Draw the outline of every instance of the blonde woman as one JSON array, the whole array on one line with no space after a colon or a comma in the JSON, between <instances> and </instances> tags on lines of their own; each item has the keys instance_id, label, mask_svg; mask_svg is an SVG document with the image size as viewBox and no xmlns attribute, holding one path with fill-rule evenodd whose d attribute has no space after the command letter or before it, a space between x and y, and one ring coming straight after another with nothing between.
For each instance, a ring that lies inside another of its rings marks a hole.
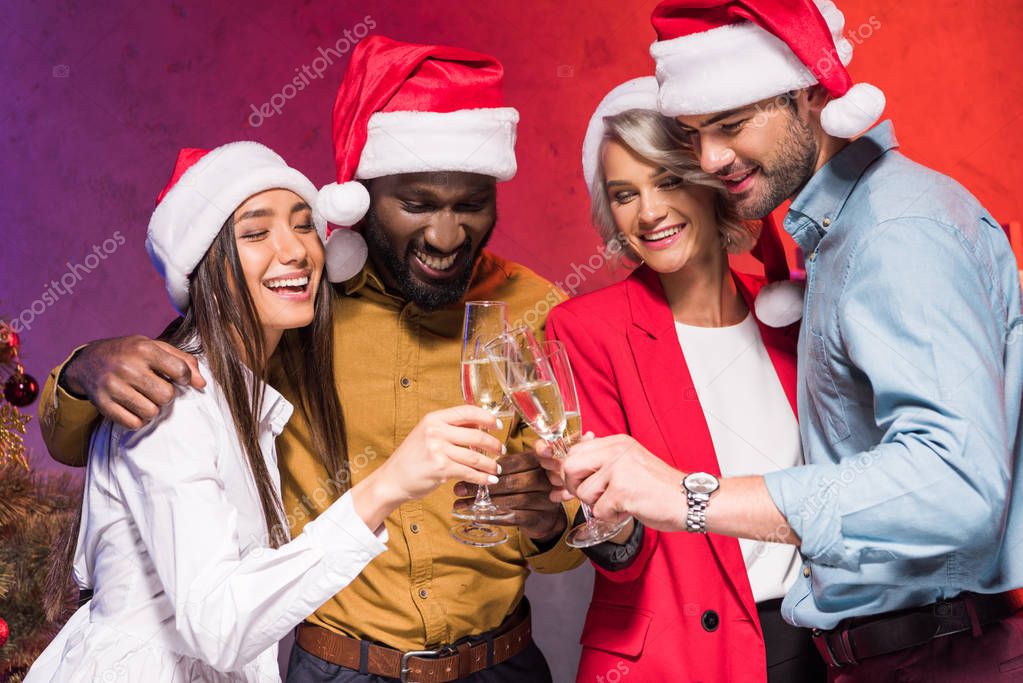
<instances>
[{"instance_id":1,"label":"blonde woman","mask_svg":"<svg viewBox=\"0 0 1023 683\"><path fill-rule=\"evenodd\" d=\"M656 113L657 82L652 77L632 80L611 91L594 114L584 145L584 175L590 190L593 220L603 239L637 268L626 280L555 307L548 320L548 335L565 343L578 381L584 428L600 436L627 434L684 471L723 474L761 473L803 463L795 409L797 324L776 306L787 286L731 270L728 255L753 250L765 263L770 280L787 281L788 273L774 225L742 222L728 209L721 183L701 172L676 123ZM580 642L584 645L578 681L608 680L611 670L632 681L822 681L823 669L808 632L785 625L779 613L780 599L802 569L795 547L702 534L662 534L634 523L616 539L589 552L598 570L593 597ZM548 461L553 485L562 485L557 466ZM757 300L765 285L776 291Z\"/></svg>"}]
</instances>

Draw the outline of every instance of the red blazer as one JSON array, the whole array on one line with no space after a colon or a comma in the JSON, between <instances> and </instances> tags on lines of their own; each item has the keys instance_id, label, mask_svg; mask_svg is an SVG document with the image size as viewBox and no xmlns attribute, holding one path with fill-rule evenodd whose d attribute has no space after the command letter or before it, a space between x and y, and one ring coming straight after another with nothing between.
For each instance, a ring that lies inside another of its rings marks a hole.
<instances>
[{"instance_id":1,"label":"red blazer","mask_svg":"<svg viewBox=\"0 0 1023 683\"><path fill-rule=\"evenodd\" d=\"M577 681L693 682L767 681L764 643L738 540L724 536L658 532L647 528L641 552L629 568L615 573L598 568L593 595L580 642L584 646ZM626 432L679 470L721 474L710 434L679 344L673 318L657 274L643 266L621 283L570 300L554 308L547 321L547 336L565 342L574 371L581 404L583 428L602 436ZM777 330L758 322L760 333L795 414L797 324ZM757 293L767 280L733 272L734 280L751 310Z\"/></svg>"}]
</instances>

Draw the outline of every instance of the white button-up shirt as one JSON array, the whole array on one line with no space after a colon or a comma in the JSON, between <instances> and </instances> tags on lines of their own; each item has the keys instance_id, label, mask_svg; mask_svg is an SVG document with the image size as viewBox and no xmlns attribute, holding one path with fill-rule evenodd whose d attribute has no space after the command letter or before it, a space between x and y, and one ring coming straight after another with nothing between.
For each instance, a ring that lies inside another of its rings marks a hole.
<instances>
[{"instance_id":1,"label":"white button-up shirt","mask_svg":"<svg viewBox=\"0 0 1023 683\"><path fill-rule=\"evenodd\" d=\"M150 425L131 433L105 420L92 437L74 572L80 587L94 589L94 597L76 612L31 669L25 682L54 681L154 682L205 681L278 681L277 641L356 577L374 557L386 550L386 531L372 532L354 511L350 494L345 494L290 542L277 549L269 548L265 520L246 456L236 436L230 410L207 365L200 363L208 385L203 391L187 388ZM259 425L259 445L278 493L280 486L274 442L294 409L278 392L266 385Z\"/></svg>"}]
</instances>

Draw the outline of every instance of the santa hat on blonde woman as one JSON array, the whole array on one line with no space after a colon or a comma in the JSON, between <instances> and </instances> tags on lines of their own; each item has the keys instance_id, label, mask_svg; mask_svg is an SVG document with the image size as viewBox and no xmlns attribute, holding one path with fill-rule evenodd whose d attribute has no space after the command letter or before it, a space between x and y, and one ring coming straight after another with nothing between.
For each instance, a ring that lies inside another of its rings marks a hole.
<instances>
[{"instance_id":1,"label":"santa hat on blonde woman","mask_svg":"<svg viewBox=\"0 0 1023 683\"><path fill-rule=\"evenodd\" d=\"M853 84L846 68L852 57L853 47L843 35L844 16L830 0L664 0L653 11L652 22L658 37L649 50L656 63L656 75L660 85L659 110L669 116L710 114L737 108L819 83L832 98L821 112L821 126L827 134L850 139L875 124L885 107L885 97L877 87L865 83Z\"/></svg>"},{"instance_id":2,"label":"santa hat on blonde woman","mask_svg":"<svg viewBox=\"0 0 1023 683\"><path fill-rule=\"evenodd\" d=\"M317 207L331 223L348 226L356 224L368 212L370 197L361 180L404 173L439 171L444 172L469 172L492 176L501 181L511 179L516 172L515 145L518 111L503 105L503 67L493 56L455 47L404 43L373 35L360 42L354 50L333 109L333 132L337 181L321 189Z\"/></svg>"},{"instance_id":3,"label":"santa hat on blonde woman","mask_svg":"<svg viewBox=\"0 0 1023 683\"><path fill-rule=\"evenodd\" d=\"M338 231L352 235L339 238L332 236L328 241L326 220L314 209L317 196L316 186L300 172L288 166L279 155L259 143L243 141L226 144L211 150L187 148L180 151L170 180L157 198L157 205L149 223L146 247L154 264L166 281L166 288L175 307L182 315L190 307L189 277L199 264L227 221L247 198L266 190L285 189L294 192L313 208L313 220L319 236L327 244L328 276L331 281L340 282L356 275L365 263L368 251L362 237L350 230Z\"/></svg>"},{"instance_id":4,"label":"santa hat on blonde woman","mask_svg":"<svg viewBox=\"0 0 1023 683\"><path fill-rule=\"evenodd\" d=\"M777 226L771 215L763 219L759 238L752 251L753 256L763 263L769 283L760 290L755 301L756 317L765 324L774 327L783 327L794 323L802 317L803 287L798 283L790 280L790 274ZM634 109L657 111L658 83L654 76L631 79L617 86L605 96L590 119L583 143L582 156L583 173L587 188L592 193L592 185L600 160L600 151L606 132L605 119Z\"/></svg>"}]
</instances>

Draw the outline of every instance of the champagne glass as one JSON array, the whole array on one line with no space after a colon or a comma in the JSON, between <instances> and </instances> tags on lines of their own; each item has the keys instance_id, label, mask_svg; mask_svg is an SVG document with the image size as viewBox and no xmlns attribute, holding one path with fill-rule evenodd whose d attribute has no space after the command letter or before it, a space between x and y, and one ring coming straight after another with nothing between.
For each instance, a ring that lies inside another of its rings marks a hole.
<instances>
[{"instance_id":1,"label":"champagne glass","mask_svg":"<svg viewBox=\"0 0 1023 683\"><path fill-rule=\"evenodd\" d=\"M485 346L487 356L496 369L503 366L503 371L494 373L521 416L541 439L550 445L558 458L567 458L569 444L565 437L578 439L581 434L581 424L578 401L569 361L562 345L552 342L546 348L538 342L528 327L523 326L497 337ZM627 524L628 520L615 524L594 519L588 505L581 504L586 522L573 529L565 542L574 547L589 547L612 538ZM573 424L570 432L569 425L570 419Z\"/></svg>"},{"instance_id":2,"label":"champagne glass","mask_svg":"<svg viewBox=\"0 0 1023 683\"><path fill-rule=\"evenodd\" d=\"M504 444L512 429L515 413L496 375L500 368L491 365L483 349L484 343L503 333L507 328L507 307L504 302L472 301L466 303L463 331L463 340L460 375L462 395L466 402L488 410L498 418L500 426L486 431ZM459 542L479 547L491 547L505 542L508 536L505 530L491 523L512 521L513 513L497 506L491 501L488 486L478 486L475 502L465 510L454 509L451 515L463 521L451 527L451 533Z\"/></svg>"},{"instance_id":3,"label":"champagne glass","mask_svg":"<svg viewBox=\"0 0 1023 683\"><path fill-rule=\"evenodd\" d=\"M543 355L550 365L553 377L558 386L566 418L566 426L562 441L565 450L581 440L582 435L581 412L573 374L565 346L562 342L548 340L541 344ZM585 522L574 527L569 533L566 539L568 545L579 548L589 547L605 541L617 535L629 523L630 517L616 524L595 519L588 505L581 503ZM566 451L561 457L567 457Z\"/></svg>"}]
</instances>

